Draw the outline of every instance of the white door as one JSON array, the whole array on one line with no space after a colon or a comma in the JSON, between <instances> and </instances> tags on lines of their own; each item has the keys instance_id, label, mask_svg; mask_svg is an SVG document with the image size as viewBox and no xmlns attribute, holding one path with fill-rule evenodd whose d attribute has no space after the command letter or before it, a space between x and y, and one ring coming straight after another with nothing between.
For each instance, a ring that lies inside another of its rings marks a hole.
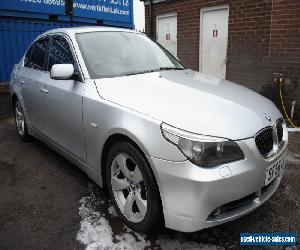
<instances>
[{"instance_id":1,"label":"white door","mask_svg":"<svg viewBox=\"0 0 300 250\"><path fill-rule=\"evenodd\" d=\"M159 16L157 18L157 41L175 56L177 56L177 15L175 14L169 14L171 15L167 15Z\"/></svg>"},{"instance_id":2,"label":"white door","mask_svg":"<svg viewBox=\"0 0 300 250\"><path fill-rule=\"evenodd\" d=\"M201 10L201 15L200 40L200 67L199 71L209 75L225 79L226 75L227 50L228 34L228 6L224 7L219 7L209 8Z\"/></svg>"}]
</instances>

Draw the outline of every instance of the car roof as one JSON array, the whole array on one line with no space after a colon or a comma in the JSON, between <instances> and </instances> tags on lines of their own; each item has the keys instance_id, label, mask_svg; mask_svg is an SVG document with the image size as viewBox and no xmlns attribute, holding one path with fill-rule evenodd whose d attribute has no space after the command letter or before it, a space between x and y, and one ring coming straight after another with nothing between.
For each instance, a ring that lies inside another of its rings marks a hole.
<instances>
[{"instance_id":1,"label":"car roof","mask_svg":"<svg viewBox=\"0 0 300 250\"><path fill-rule=\"evenodd\" d=\"M61 28L50 30L44 33L43 35L48 34L59 33L63 33L71 35L74 35L80 33L94 32L101 31L112 31L125 32L140 33L129 29L122 28L118 28L102 26L85 26L83 27L79 27L65 28Z\"/></svg>"}]
</instances>

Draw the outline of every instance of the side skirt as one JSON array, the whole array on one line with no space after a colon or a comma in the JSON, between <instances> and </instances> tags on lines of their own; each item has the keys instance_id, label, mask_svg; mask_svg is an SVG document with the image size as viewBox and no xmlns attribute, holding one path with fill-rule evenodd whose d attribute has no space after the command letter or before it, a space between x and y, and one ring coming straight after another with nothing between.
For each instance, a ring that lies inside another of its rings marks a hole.
<instances>
[{"instance_id":1,"label":"side skirt","mask_svg":"<svg viewBox=\"0 0 300 250\"><path fill-rule=\"evenodd\" d=\"M28 125L28 131L30 135L41 141L62 156L78 167L84 172L94 181L101 187L103 186L102 178L101 177L99 173L98 173L84 161L76 156L60 145L55 142L51 139L43 134L39 131L33 128L27 123Z\"/></svg>"}]
</instances>

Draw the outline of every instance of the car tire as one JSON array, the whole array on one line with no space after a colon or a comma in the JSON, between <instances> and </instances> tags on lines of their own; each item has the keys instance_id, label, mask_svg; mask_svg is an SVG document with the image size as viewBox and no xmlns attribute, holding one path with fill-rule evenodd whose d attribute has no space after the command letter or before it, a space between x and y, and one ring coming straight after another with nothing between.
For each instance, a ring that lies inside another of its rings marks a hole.
<instances>
[{"instance_id":1,"label":"car tire","mask_svg":"<svg viewBox=\"0 0 300 250\"><path fill-rule=\"evenodd\" d=\"M28 133L25 116L23 110L22 106L19 100L16 100L15 104L14 102L14 110L16 129L19 136L22 141L27 142L30 140L30 137Z\"/></svg>"},{"instance_id":2,"label":"car tire","mask_svg":"<svg viewBox=\"0 0 300 250\"><path fill-rule=\"evenodd\" d=\"M113 145L110 150L106 162L106 178L108 190L113 204L118 215L129 228L137 232L144 233L148 233L161 226L163 220L163 216L161 206L161 201L158 188L153 174L148 163L140 151L133 145L127 142L118 142Z\"/></svg>"}]
</instances>

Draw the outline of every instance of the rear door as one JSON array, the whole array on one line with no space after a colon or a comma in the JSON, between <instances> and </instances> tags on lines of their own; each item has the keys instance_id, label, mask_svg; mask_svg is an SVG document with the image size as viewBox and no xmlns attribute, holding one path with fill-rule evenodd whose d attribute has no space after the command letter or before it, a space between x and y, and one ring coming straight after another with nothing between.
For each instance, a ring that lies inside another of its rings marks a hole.
<instances>
[{"instance_id":1,"label":"rear door","mask_svg":"<svg viewBox=\"0 0 300 250\"><path fill-rule=\"evenodd\" d=\"M80 160L85 161L85 149L82 120L82 101L84 90L84 83L80 81L75 81L71 79L65 80L57 80L51 79L50 74L51 69L54 64L73 64L75 69L77 70L78 66L74 56L70 40L66 36L60 35L51 36L51 43L48 56L47 73L43 79L43 87L47 92L47 94L43 96L42 101L47 116L46 121L46 131L45 133L49 138L57 143L69 152L81 159Z\"/></svg>"},{"instance_id":2,"label":"rear door","mask_svg":"<svg viewBox=\"0 0 300 250\"><path fill-rule=\"evenodd\" d=\"M45 75L45 60L47 52L49 45L49 37L44 37L35 42L29 49L26 54L22 70L20 77L20 83L23 102L25 113L30 125L31 126L44 134L45 125L43 103L41 102L41 98L43 94L42 83L43 78Z\"/></svg>"}]
</instances>

